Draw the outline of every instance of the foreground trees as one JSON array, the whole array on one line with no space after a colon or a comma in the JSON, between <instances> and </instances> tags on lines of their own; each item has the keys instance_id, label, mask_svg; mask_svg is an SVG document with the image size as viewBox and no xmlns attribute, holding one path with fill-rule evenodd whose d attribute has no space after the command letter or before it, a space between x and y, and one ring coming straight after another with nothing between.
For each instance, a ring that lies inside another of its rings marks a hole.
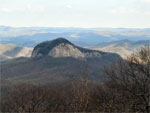
<instances>
[{"instance_id":1,"label":"foreground trees","mask_svg":"<svg viewBox=\"0 0 150 113\"><path fill-rule=\"evenodd\" d=\"M93 110L89 108L90 98L92 98L90 95L90 86L87 80L81 79L75 79L77 80L65 81L66 82L59 84L61 83L47 85L45 86L24 84L12 86L7 89L7 92L5 92L5 95L2 99L1 97L0 106L1 104L0 109L3 112L20 112L18 113L27 112L52 112L66 112L66 111L70 112L74 111L76 112L85 111L89 111Z\"/></svg>"},{"instance_id":2,"label":"foreground trees","mask_svg":"<svg viewBox=\"0 0 150 113\"><path fill-rule=\"evenodd\" d=\"M128 58L127 61L121 61L109 67L105 67L106 76L106 80L103 84L89 82L87 79L80 78L60 83L46 85L46 86L35 85L27 84L23 84L11 86L6 89L0 101L0 111L5 112L20 112L18 113L27 112L67 112L141 112L150 113L150 47L148 46L143 48L137 53Z\"/></svg>"},{"instance_id":3,"label":"foreground trees","mask_svg":"<svg viewBox=\"0 0 150 113\"><path fill-rule=\"evenodd\" d=\"M148 46L146 46L142 48L140 50L127 59L129 61L122 61L108 68L108 67L105 69L108 76L108 78L107 82L112 85L110 86L115 86L114 89L116 89L120 93L122 97L125 96L124 102L126 100L128 107L129 111L137 112L135 111L145 112L149 113L150 111L150 47Z\"/></svg>"}]
</instances>

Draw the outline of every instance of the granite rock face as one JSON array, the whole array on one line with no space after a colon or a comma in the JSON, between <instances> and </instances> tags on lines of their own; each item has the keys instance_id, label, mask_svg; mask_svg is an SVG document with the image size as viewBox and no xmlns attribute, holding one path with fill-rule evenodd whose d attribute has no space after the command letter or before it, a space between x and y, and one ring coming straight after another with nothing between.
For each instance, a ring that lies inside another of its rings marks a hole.
<instances>
[{"instance_id":1,"label":"granite rock face","mask_svg":"<svg viewBox=\"0 0 150 113\"><path fill-rule=\"evenodd\" d=\"M60 44L52 49L48 54L49 56L56 57L72 57L77 58L81 57L82 58L86 56L77 48L76 48L73 46L69 44L61 43L63 44Z\"/></svg>"},{"instance_id":2,"label":"granite rock face","mask_svg":"<svg viewBox=\"0 0 150 113\"><path fill-rule=\"evenodd\" d=\"M37 45L34 49L32 53L32 57L37 57L50 56L55 58L64 57L82 58L95 57L101 57L104 53L99 51L91 50L79 47L73 44L67 40L63 38L59 38L51 41L44 42Z\"/></svg>"}]
</instances>

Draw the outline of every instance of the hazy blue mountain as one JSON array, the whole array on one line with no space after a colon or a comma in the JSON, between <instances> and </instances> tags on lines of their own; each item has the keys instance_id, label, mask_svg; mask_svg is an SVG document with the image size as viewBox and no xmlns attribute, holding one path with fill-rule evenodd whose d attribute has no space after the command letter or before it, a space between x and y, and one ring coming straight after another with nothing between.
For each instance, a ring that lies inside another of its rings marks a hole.
<instances>
[{"instance_id":1,"label":"hazy blue mountain","mask_svg":"<svg viewBox=\"0 0 150 113\"><path fill-rule=\"evenodd\" d=\"M58 37L67 37L65 38L72 42L74 42L76 45L83 46L81 45L88 46L95 44L109 42L114 41L123 40L127 39L133 41L146 40L150 40L150 28L144 29L137 29L119 28L68 28L58 27L54 28L42 27L24 27L16 28L4 26L0 26L0 42L3 43L7 44L10 43L25 46L33 47L37 44L41 42L54 39Z\"/></svg>"}]
</instances>

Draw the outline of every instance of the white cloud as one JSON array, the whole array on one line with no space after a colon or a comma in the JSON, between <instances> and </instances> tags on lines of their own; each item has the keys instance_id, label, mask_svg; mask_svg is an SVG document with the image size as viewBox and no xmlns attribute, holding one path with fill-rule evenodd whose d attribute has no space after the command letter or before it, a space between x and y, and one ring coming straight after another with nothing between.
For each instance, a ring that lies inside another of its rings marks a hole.
<instances>
[{"instance_id":1,"label":"white cloud","mask_svg":"<svg viewBox=\"0 0 150 113\"><path fill-rule=\"evenodd\" d=\"M0 12L3 13L26 13L24 12L31 13L42 13L47 11L47 8L41 6L31 5L33 4L28 4L24 7L22 7L18 8L20 7L13 8L9 8L3 7L5 8L0 8Z\"/></svg>"},{"instance_id":2,"label":"white cloud","mask_svg":"<svg viewBox=\"0 0 150 113\"><path fill-rule=\"evenodd\" d=\"M114 14L134 14L139 13L139 11L134 9L122 7L118 8L116 8L108 10L107 13Z\"/></svg>"},{"instance_id":3,"label":"white cloud","mask_svg":"<svg viewBox=\"0 0 150 113\"><path fill-rule=\"evenodd\" d=\"M24 9L28 11L28 12L35 13L41 13L46 12L47 9L41 6L36 6L31 4L27 4L26 8Z\"/></svg>"},{"instance_id":4,"label":"white cloud","mask_svg":"<svg viewBox=\"0 0 150 113\"><path fill-rule=\"evenodd\" d=\"M150 0L140 0L140 2L146 3L150 3Z\"/></svg>"},{"instance_id":5,"label":"white cloud","mask_svg":"<svg viewBox=\"0 0 150 113\"><path fill-rule=\"evenodd\" d=\"M73 8L72 5L68 4L67 6L66 4L66 8L70 8L69 9Z\"/></svg>"},{"instance_id":6,"label":"white cloud","mask_svg":"<svg viewBox=\"0 0 150 113\"><path fill-rule=\"evenodd\" d=\"M143 8L144 9L134 8L125 8L121 7L123 8L117 8L119 9L115 8L117 9L111 9L107 11L107 13L116 15L121 14L119 15L124 14L138 14L148 16L150 16L150 11L146 10Z\"/></svg>"},{"instance_id":7,"label":"white cloud","mask_svg":"<svg viewBox=\"0 0 150 113\"><path fill-rule=\"evenodd\" d=\"M11 9L7 8L0 8L0 12L7 13L11 13L13 11Z\"/></svg>"},{"instance_id":8,"label":"white cloud","mask_svg":"<svg viewBox=\"0 0 150 113\"><path fill-rule=\"evenodd\" d=\"M149 16L150 16L150 12L145 12L142 14Z\"/></svg>"}]
</instances>

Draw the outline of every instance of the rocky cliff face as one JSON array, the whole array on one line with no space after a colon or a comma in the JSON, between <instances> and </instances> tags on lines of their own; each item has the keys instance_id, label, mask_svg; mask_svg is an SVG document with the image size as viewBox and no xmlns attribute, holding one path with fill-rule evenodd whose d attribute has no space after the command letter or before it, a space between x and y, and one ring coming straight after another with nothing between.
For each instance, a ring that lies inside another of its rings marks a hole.
<instances>
[{"instance_id":1,"label":"rocky cliff face","mask_svg":"<svg viewBox=\"0 0 150 113\"><path fill-rule=\"evenodd\" d=\"M56 57L72 57L76 58L81 57L85 57L85 55L77 48L76 48L73 46L69 44L62 43L52 49L48 54L49 56Z\"/></svg>"},{"instance_id":2,"label":"rocky cliff face","mask_svg":"<svg viewBox=\"0 0 150 113\"><path fill-rule=\"evenodd\" d=\"M45 56L58 57L56 58L61 57L66 57L81 58L96 57L101 57L102 54L106 54L105 53L98 51L91 50L83 48L81 48L77 46L76 46L67 40L62 38L57 38L59 39L54 40L41 43L37 45L34 49L32 53L32 57L40 57Z\"/></svg>"}]
</instances>

